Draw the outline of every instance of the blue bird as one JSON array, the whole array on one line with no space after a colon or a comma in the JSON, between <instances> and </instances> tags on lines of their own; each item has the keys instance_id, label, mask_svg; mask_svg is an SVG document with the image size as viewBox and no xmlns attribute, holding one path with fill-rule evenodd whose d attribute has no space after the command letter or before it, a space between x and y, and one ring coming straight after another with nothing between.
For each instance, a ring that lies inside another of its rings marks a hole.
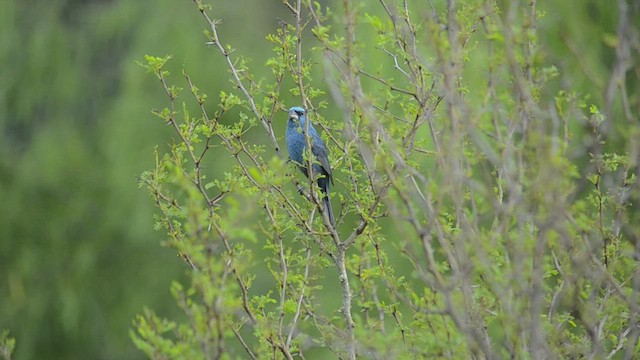
<instances>
[{"instance_id":1,"label":"blue bird","mask_svg":"<svg viewBox=\"0 0 640 360\"><path fill-rule=\"evenodd\" d=\"M317 161L312 164L312 175L314 178L319 175L317 182L320 189L324 195L323 202L324 206L324 210L327 214L332 225L335 225L335 220L330 200L329 191L330 183L333 184L332 172L328 158L326 146L322 139L311 123L307 123L306 113L304 109L300 107L292 107L289 111L289 118L287 123L286 136L286 142L290 158L295 162L303 173L308 177L307 161L304 160L303 153L306 151L307 145L305 134L308 128L311 146L311 152Z\"/></svg>"}]
</instances>

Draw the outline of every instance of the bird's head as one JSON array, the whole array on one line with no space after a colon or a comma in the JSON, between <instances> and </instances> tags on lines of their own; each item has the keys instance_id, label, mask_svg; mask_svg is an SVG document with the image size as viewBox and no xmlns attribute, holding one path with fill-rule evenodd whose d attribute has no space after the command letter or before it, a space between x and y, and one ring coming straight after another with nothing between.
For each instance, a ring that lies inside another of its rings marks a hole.
<instances>
[{"instance_id":1,"label":"bird's head","mask_svg":"<svg viewBox=\"0 0 640 360\"><path fill-rule=\"evenodd\" d=\"M289 120L291 120L297 123L302 116L303 118L305 114L305 110L301 107L293 107L289 109Z\"/></svg>"}]
</instances>

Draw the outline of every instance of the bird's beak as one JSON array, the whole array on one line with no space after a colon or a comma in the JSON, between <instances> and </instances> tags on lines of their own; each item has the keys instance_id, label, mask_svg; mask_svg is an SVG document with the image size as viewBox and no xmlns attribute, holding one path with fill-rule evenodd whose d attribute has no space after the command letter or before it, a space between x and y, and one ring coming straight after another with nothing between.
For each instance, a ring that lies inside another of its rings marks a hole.
<instances>
[{"instance_id":1,"label":"bird's beak","mask_svg":"<svg viewBox=\"0 0 640 360\"><path fill-rule=\"evenodd\" d=\"M290 113L289 111L289 119L295 120L297 121L299 117L298 116L295 111L291 111Z\"/></svg>"}]
</instances>

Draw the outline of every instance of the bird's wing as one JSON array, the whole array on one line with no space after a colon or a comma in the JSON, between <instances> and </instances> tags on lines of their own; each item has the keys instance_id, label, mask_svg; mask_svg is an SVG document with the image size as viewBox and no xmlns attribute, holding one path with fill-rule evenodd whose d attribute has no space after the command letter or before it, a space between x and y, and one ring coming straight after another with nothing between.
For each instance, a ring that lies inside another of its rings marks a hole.
<instances>
[{"instance_id":1,"label":"bird's wing","mask_svg":"<svg viewBox=\"0 0 640 360\"><path fill-rule=\"evenodd\" d=\"M318 137L314 137L314 141L312 145L312 152L315 157L320 163L320 164L325 171L328 178L333 184L332 175L332 170L329 162L325 144L319 136Z\"/></svg>"}]
</instances>

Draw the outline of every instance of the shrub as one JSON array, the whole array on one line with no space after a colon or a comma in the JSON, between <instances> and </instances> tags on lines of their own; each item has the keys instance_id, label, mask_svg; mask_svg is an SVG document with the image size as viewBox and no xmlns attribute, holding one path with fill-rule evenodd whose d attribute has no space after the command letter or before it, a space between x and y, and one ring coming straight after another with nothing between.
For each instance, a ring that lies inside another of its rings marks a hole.
<instances>
[{"instance_id":1,"label":"shrub","mask_svg":"<svg viewBox=\"0 0 640 360\"><path fill-rule=\"evenodd\" d=\"M272 71L270 77L255 78L248 60L226 44L209 5L195 1L207 25L206 37L217 54L215 65L228 67L232 89L220 93L213 106L198 84L205 81L184 75L182 90L165 67L170 58L148 56L142 65L157 76L168 97L168 107L153 112L175 130L175 141L167 151L157 149L155 167L140 178L159 210L157 224L189 268L190 283L173 285L172 291L186 319L167 320L147 310L135 320L131 338L151 358L189 359L246 357L305 358L401 358L629 358L638 353L638 290L640 283L637 216L639 131L634 111L625 112L627 136L610 145L620 97L627 97L624 81L613 84L613 99L604 113L575 89L558 87L559 68L545 61L537 24L543 15L534 2L515 2L502 6L493 1L434 2L427 6L392 1L373 4L346 0L334 10L310 1L284 2L293 15L266 39L273 44L273 55L263 63ZM328 144L336 185L332 194L338 225L334 228L322 212L321 196L315 184L298 173L282 149L286 108L302 104ZM618 35L618 46L629 46L632 37ZM620 34L632 31L629 21Z\"/></svg>"}]
</instances>

